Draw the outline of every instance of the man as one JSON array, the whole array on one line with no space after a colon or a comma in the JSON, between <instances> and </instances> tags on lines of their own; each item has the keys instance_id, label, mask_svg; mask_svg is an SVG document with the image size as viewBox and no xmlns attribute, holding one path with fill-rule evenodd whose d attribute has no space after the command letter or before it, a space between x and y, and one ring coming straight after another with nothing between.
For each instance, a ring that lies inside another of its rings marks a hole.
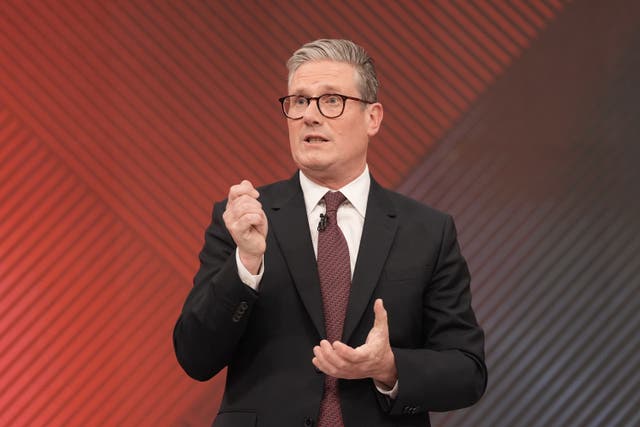
<instances>
[{"instance_id":1,"label":"man","mask_svg":"<svg viewBox=\"0 0 640 427\"><path fill-rule=\"evenodd\" d=\"M369 175L366 159L369 140L379 131L384 111L377 99L378 84L372 61L362 48L347 40L319 40L302 46L289 60L288 96L280 99L287 120L292 156L300 171L291 179L256 189L247 180L231 187L226 201L216 204L200 257L201 265L174 331L174 345L179 362L190 376L204 382L228 366L225 393L214 426L429 426L428 411L447 411L471 405L483 395L487 379L483 348L484 338L471 307L468 269L457 244L455 228L451 217L379 186Z\"/></svg>"}]
</instances>

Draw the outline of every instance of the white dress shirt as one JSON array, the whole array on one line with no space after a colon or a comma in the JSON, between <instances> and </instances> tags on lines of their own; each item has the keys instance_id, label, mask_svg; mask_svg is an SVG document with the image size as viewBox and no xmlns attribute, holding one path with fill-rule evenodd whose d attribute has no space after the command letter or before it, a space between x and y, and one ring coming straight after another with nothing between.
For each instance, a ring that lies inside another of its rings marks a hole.
<instances>
[{"instance_id":1,"label":"white dress shirt","mask_svg":"<svg viewBox=\"0 0 640 427\"><path fill-rule=\"evenodd\" d=\"M346 239L350 257L351 275L352 279L357 258L365 217L370 185L370 177L367 165L364 172L354 180L339 190L348 199L339 208L337 212L337 222ZM317 259L318 233L317 229L321 214L327 213L322 199L327 192L331 190L312 181L300 171L299 175L300 183L303 193L313 247ZM237 249L236 252L236 260L241 281L257 291L264 271L264 261L257 275L253 275L242 265Z\"/></svg>"},{"instance_id":2,"label":"white dress shirt","mask_svg":"<svg viewBox=\"0 0 640 427\"><path fill-rule=\"evenodd\" d=\"M351 271L351 279L354 271L364 224L371 181L367 164L362 174L339 190L348 199L337 209L337 223L345 237L349 251ZM317 260L318 236L318 226L320 219L320 214L326 214L326 209L322 199L328 191L335 191L311 181L301 170L299 174L300 183L303 193L311 238L315 255ZM241 281L257 291L264 271L264 256L258 275L253 275L244 267L236 249L236 260ZM393 398L397 397L398 389L398 380L391 390L385 390L375 385L379 392Z\"/></svg>"},{"instance_id":3,"label":"white dress shirt","mask_svg":"<svg viewBox=\"0 0 640 427\"><path fill-rule=\"evenodd\" d=\"M357 178L339 190L348 199L337 210L337 222L346 240L349 251L352 279L357 257L363 228L367 205L370 185L370 176L367 166L363 173ZM315 255L317 260L318 236L318 226L320 219L320 214L326 214L326 208L322 199L327 192L332 190L315 183L300 171L300 182L303 192L311 237Z\"/></svg>"}]
</instances>

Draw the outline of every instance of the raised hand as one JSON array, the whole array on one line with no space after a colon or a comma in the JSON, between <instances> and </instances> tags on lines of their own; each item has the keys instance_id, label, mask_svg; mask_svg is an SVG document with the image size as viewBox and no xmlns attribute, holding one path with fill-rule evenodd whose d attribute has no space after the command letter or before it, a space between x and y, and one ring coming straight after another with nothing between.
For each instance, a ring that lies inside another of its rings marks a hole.
<instances>
[{"instance_id":1,"label":"raised hand","mask_svg":"<svg viewBox=\"0 0 640 427\"><path fill-rule=\"evenodd\" d=\"M374 313L375 317L374 324L368 335L365 343L357 348L353 348L339 341L330 344L327 340L322 340L319 345L314 347L314 356L312 363L323 372L333 377L347 379L372 378L380 387L392 389L397 379L397 370L393 353L390 346L387 315L382 299L377 299L374 304Z\"/></svg>"},{"instance_id":2,"label":"raised hand","mask_svg":"<svg viewBox=\"0 0 640 427\"><path fill-rule=\"evenodd\" d=\"M266 249L266 239L268 228L267 218L258 199L259 193L248 180L243 180L240 184L232 186L229 191L226 209L223 215L224 222L238 248L240 259L247 270L253 274L257 274L261 265L262 257Z\"/></svg>"}]
</instances>

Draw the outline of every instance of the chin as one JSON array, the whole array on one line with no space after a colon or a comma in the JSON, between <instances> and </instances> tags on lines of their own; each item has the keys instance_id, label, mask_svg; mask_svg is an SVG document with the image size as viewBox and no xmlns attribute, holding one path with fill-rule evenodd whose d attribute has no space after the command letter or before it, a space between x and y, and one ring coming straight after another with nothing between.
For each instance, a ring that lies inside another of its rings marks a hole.
<instances>
[{"instance_id":1,"label":"chin","mask_svg":"<svg viewBox=\"0 0 640 427\"><path fill-rule=\"evenodd\" d=\"M302 155L296 157L295 162L300 169L304 170L321 171L327 169L331 163L327 159L319 158L321 156L314 156Z\"/></svg>"},{"instance_id":2,"label":"chin","mask_svg":"<svg viewBox=\"0 0 640 427\"><path fill-rule=\"evenodd\" d=\"M310 164L306 163L308 164L303 164L299 165L300 170L302 170L307 175L321 176L327 173L329 168L325 165L315 164Z\"/></svg>"}]
</instances>

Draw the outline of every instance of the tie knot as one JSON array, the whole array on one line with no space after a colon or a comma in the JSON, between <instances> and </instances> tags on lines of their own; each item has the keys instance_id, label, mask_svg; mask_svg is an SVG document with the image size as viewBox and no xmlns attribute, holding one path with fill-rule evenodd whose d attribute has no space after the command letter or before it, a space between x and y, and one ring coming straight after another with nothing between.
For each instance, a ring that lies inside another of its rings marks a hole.
<instances>
[{"instance_id":1,"label":"tie knot","mask_svg":"<svg viewBox=\"0 0 640 427\"><path fill-rule=\"evenodd\" d=\"M347 199L340 191L334 192L328 191L323 198L325 202L327 212L333 212L337 211L338 207Z\"/></svg>"}]
</instances>

